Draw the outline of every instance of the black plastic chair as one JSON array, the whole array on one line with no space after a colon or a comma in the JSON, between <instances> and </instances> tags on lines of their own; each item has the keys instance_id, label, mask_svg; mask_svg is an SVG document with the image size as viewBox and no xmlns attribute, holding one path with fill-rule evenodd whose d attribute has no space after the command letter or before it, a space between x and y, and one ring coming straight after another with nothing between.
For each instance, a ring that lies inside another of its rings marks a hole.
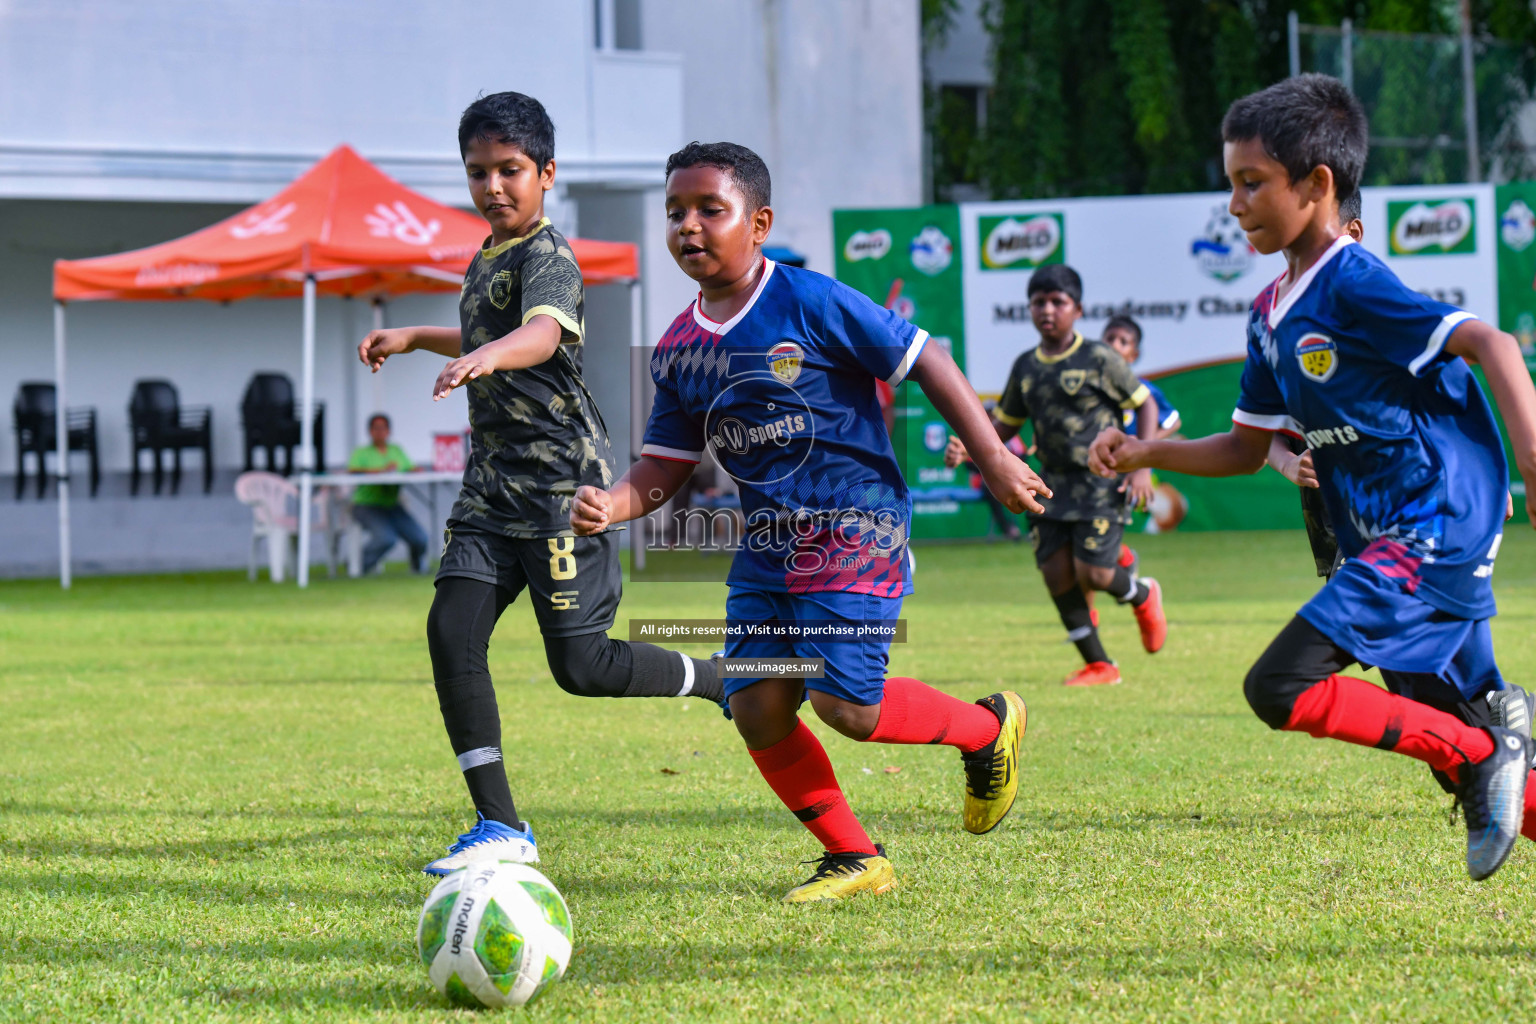
<instances>
[{"instance_id":1,"label":"black plastic chair","mask_svg":"<svg viewBox=\"0 0 1536 1024\"><path fill-rule=\"evenodd\" d=\"M278 472L275 451L280 448L284 451L284 464L280 472L284 477L292 474L295 450L301 441L301 423L297 415L293 384L286 375L275 373L258 373L253 376L245 392L241 406L245 443L245 472L254 471L254 453L259 447L266 451L266 470ZM316 402L313 433L316 471L325 472L324 421L324 404Z\"/></svg>"},{"instance_id":2,"label":"black plastic chair","mask_svg":"<svg viewBox=\"0 0 1536 1024\"><path fill-rule=\"evenodd\" d=\"M168 380L142 380L136 381L129 407L129 414L132 437L133 459L130 492L136 496L140 479L140 452L151 450L154 456L154 491L160 494L163 478L162 452L172 450L174 458L171 486L171 494L178 493L181 471L181 453L183 449L201 449L203 456L204 493L211 491L213 470L211 428L211 408L207 406L181 406L176 389Z\"/></svg>"},{"instance_id":3,"label":"black plastic chair","mask_svg":"<svg viewBox=\"0 0 1536 1024\"><path fill-rule=\"evenodd\" d=\"M37 460L37 496L40 500L44 495L47 480L45 454L57 450L56 389L53 383L28 382L20 384L13 406L13 422L17 444L16 499L21 500L25 483L25 453L34 452ZM66 410L67 445L70 452L83 451L88 454L90 473L90 495L95 497L100 483L100 466L98 453L95 409L87 407Z\"/></svg>"}]
</instances>

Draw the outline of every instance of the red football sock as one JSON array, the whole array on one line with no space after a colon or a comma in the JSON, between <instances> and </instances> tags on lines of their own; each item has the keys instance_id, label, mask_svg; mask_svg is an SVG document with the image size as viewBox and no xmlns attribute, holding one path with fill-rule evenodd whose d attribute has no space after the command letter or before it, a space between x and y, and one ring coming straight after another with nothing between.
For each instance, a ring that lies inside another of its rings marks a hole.
<instances>
[{"instance_id":1,"label":"red football sock","mask_svg":"<svg viewBox=\"0 0 1536 1024\"><path fill-rule=\"evenodd\" d=\"M847 804L823 747L803 721L797 721L796 727L785 739L766 749L749 751L760 772L776 794L798 819L820 840L827 851L834 853L873 853L876 849Z\"/></svg>"},{"instance_id":2,"label":"red football sock","mask_svg":"<svg viewBox=\"0 0 1536 1024\"><path fill-rule=\"evenodd\" d=\"M891 677L886 680L877 726L865 741L904 744L941 744L953 746L967 753L973 753L994 741L1000 733L999 719L992 711L981 705L962 701L909 677Z\"/></svg>"},{"instance_id":3,"label":"red football sock","mask_svg":"<svg viewBox=\"0 0 1536 1024\"><path fill-rule=\"evenodd\" d=\"M1295 701L1286 729L1402 753L1455 776L1454 770L1465 758L1476 764L1491 755L1495 747L1487 731L1468 725L1452 715L1389 692L1366 681L1351 677L1332 675L1304 691Z\"/></svg>"},{"instance_id":4,"label":"red football sock","mask_svg":"<svg viewBox=\"0 0 1536 1024\"><path fill-rule=\"evenodd\" d=\"M1524 817L1521 831L1523 836L1536 842L1536 771L1528 778L1525 796Z\"/></svg>"}]
</instances>

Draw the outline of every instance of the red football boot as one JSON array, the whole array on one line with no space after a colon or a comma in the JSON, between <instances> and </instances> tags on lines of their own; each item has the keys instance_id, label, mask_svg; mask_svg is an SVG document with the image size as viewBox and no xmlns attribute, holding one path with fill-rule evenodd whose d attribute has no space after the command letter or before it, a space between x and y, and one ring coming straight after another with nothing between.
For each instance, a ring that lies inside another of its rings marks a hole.
<instances>
[{"instance_id":1,"label":"red football boot","mask_svg":"<svg viewBox=\"0 0 1536 1024\"><path fill-rule=\"evenodd\" d=\"M1100 662L1088 664L1064 680L1064 686L1090 686L1119 684L1122 680L1117 666L1112 662Z\"/></svg>"},{"instance_id":2,"label":"red football boot","mask_svg":"<svg viewBox=\"0 0 1536 1024\"><path fill-rule=\"evenodd\" d=\"M1149 653L1156 653L1163 647L1167 633L1167 621L1163 610L1161 587L1157 580L1149 577L1142 580L1149 588L1149 597L1139 606L1132 607L1139 628L1144 649Z\"/></svg>"}]
</instances>

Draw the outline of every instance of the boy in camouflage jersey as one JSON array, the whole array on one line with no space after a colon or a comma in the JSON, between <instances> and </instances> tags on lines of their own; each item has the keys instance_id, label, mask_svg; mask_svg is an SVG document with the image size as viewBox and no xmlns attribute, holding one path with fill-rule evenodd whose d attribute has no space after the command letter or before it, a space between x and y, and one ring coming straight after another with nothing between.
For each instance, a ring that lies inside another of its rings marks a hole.
<instances>
[{"instance_id":1,"label":"boy in camouflage jersey","mask_svg":"<svg viewBox=\"0 0 1536 1024\"><path fill-rule=\"evenodd\" d=\"M1136 409L1140 436L1156 437L1158 413L1147 389L1120 356L1106 344L1086 340L1074 328L1081 315L1082 280L1072 268L1060 264L1041 267L1027 284L1032 319L1041 336L1041 344L1018 357L993 414L993 425L1004 442L1016 435L1026 420L1033 420L1041 475L1053 492L1042 514L1029 514L1030 535L1038 566L1068 634L1086 665L1064 681L1070 687L1120 683L1120 672L1104 650L1085 593L1090 590L1108 591L1119 603L1132 606L1146 651L1160 651L1167 633L1158 581L1140 578L1117 561L1132 502L1144 502L1151 492L1150 474L1133 474L1122 479L1103 479L1087 469L1087 450L1099 431L1119 425L1123 410ZM957 465L967 454L957 438L950 438L945 465Z\"/></svg>"},{"instance_id":2,"label":"boy in camouflage jersey","mask_svg":"<svg viewBox=\"0 0 1536 1024\"><path fill-rule=\"evenodd\" d=\"M543 107L533 98L509 91L477 99L460 118L459 140L474 203L491 227L491 235L468 269L460 295L460 327L413 327L374 331L359 345L359 357L376 371L389 356L422 348L451 358L434 385L434 401L467 387L472 446L460 496L450 512L434 601L428 617L428 640L442 717L480 820L423 872L440 876L481 858L537 862L532 829L517 816L502 761L499 713L486 659L490 635L500 614L526 589L531 595L551 672L562 689L581 696L699 696L719 702L724 696L713 664L650 645L608 638L622 590L616 532L576 538L569 525L571 499L579 485L605 487L612 483L614 462L603 420L581 377L584 293L579 266L567 241L543 215L543 195L554 184L554 129Z\"/></svg>"}]
</instances>

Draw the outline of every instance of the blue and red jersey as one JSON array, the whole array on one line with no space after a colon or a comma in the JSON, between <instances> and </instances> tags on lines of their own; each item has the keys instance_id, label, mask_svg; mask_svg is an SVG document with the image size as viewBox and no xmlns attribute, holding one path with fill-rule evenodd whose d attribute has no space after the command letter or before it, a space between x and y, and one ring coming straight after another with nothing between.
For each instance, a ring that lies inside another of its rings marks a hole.
<instances>
[{"instance_id":1,"label":"blue and red jersey","mask_svg":"<svg viewBox=\"0 0 1536 1024\"><path fill-rule=\"evenodd\" d=\"M655 350L650 367L657 390L644 436L642 455L697 464L706 446L739 487L746 532L728 578L729 585L773 592L802 593L837 591L895 598L911 591L908 551L912 503L884 424L876 392L877 380L897 387L908 374L928 339L927 333L847 286L822 275L765 260L762 275L747 305L726 324L706 318L697 299L673 321Z\"/></svg>"},{"instance_id":2,"label":"blue and red jersey","mask_svg":"<svg viewBox=\"0 0 1536 1024\"><path fill-rule=\"evenodd\" d=\"M1395 588L1459 619L1484 619L1497 612L1490 579L1502 534L1509 477L1501 438L1489 403L1465 362L1444 350L1452 331L1475 315L1413 292L1378 258L1345 236L1340 238L1277 303L1277 280L1254 301L1248 324L1248 349L1234 422L1303 438L1311 449L1324 500L1345 556L1366 566Z\"/></svg>"}]
</instances>

